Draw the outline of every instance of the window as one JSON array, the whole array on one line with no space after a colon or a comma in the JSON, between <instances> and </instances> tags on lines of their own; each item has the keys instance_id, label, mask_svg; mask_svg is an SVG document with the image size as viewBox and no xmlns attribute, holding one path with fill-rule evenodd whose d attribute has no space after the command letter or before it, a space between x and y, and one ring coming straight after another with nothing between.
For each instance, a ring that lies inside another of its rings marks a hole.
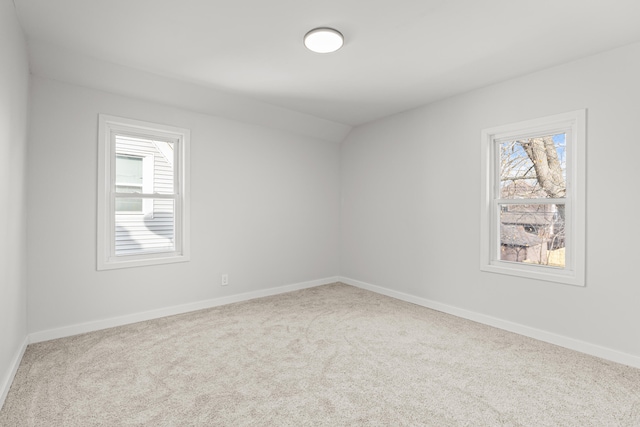
<instances>
[{"instance_id":1,"label":"window","mask_svg":"<svg viewBox=\"0 0 640 427\"><path fill-rule=\"evenodd\" d=\"M582 286L584 285L585 243L585 144L586 110L572 112L483 130L482 141L481 270Z\"/></svg>"},{"instance_id":2,"label":"window","mask_svg":"<svg viewBox=\"0 0 640 427\"><path fill-rule=\"evenodd\" d=\"M188 229L189 209L187 170L188 163L189 130L105 115L99 115L98 237L97 264L99 270L189 261Z\"/></svg>"}]
</instances>

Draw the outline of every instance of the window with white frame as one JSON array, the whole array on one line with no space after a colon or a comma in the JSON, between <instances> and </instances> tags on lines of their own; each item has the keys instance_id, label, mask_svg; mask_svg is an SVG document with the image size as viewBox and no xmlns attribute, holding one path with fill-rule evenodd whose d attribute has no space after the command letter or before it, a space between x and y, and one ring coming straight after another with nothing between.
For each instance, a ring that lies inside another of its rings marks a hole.
<instances>
[{"instance_id":1,"label":"window with white frame","mask_svg":"<svg viewBox=\"0 0 640 427\"><path fill-rule=\"evenodd\" d=\"M482 137L481 270L575 285L584 286L585 252L585 154L586 110L570 112L483 130Z\"/></svg>"},{"instance_id":2,"label":"window with white frame","mask_svg":"<svg viewBox=\"0 0 640 427\"><path fill-rule=\"evenodd\" d=\"M189 261L188 233L189 227L188 171L189 131L185 129L100 114L99 119L99 136L97 266L99 270Z\"/></svg>"}]
</instances>

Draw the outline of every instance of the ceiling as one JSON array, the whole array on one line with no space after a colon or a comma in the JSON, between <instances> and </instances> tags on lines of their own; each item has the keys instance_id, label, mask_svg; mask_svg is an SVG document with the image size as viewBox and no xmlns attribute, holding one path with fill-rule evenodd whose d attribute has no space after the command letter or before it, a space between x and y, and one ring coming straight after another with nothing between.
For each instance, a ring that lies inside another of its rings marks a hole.
<instances>
[{"instance_id":1,"label":"ceiling","mask_svg":"<svg viewBox=\"0 0 640 427\"><path fill-rule=\"evenodd\" d=\"M45 42L78 54L239 96L339 123L353 126L453 95L640 40L640 0L628 0L267 0L14 0L20 21L30 44ZM334 27L345 35L345 46L334 54L316 54L305 49L302 40L305 33L318 26Z\"/></svg>"}]
</instances>

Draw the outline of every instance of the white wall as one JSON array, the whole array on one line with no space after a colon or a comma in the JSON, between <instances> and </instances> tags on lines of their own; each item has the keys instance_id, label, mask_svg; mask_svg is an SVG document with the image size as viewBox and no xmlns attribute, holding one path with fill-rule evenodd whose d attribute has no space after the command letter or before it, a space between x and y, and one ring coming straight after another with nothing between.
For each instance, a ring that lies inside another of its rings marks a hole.
<instances>
[{"instance_id":1,"label":"white wall","mask_svg":"<svg viewBox=\"0 0 640 427\"><path fill-rule=\"evenodd\" d=\"M48 77L53 79L152 102L176 106L188 110L264 126L308 137L313 137L335 142L341 142L350 130L351 126L265 103L247 97L202 86L107 62L103 60L79 54L40 40L30 39L29 44L30 68L33 74Z\"/></svg>"},{"instance_id":2,"label":"white wall","mask_svg":"<svg viewBox=\"0 0 640 427\"><path fill-rule=\"evenodd\" d=\"M0 406L1 406L16 364L27 335L26 242L25 158L27 139L27 121L29 74L26 43L16 17L12 0L0 0L0 7Z\"/></svg>"},{"instance_id":3,"label":"white wall","mask_svg":"<svg viewBox=\"0 0 640 427\"><path fill-rule=\"evenodd\" d=\"M34 76L32 80L32 113L30 129L28 206L29 332L36 332L274 287L336 276L339 271L339 149L338 144L126 97ZM186 263L96 272L96 189L98 112L191 129L191 261ZM230 286L220 287L221 273L229 273Z\"/></svg>"},{"instance_id":4,"label":"white wall","mask_svg":"<svg viewBox=\"0 0 640 427\"><path fill-rule=\"evenodd\" d=\"M640 308L640 281L638 277L638 179L640 99L640 44L636 44L455 97L356 128L343 144L341 169L343 206L341 225L341 274L345 277L593 344L640 357ZM582 108L588 108L587 153L587 284L585 288L479 272L480 132L485 128Z\"/></svg>"}]
</instances>

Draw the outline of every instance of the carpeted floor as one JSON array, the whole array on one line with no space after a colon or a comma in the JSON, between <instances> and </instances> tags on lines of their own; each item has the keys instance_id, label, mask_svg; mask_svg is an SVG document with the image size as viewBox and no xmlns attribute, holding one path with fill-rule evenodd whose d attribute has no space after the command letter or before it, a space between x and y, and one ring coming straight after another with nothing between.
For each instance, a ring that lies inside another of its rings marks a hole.
<instances>
[{"instance_id":1,"label":"carpeted floor","mask_svg":"<svg viewBox=\"0 0 640 427\"><path fill-rule=\"evenodd\" d=\"M640 426L640 370L624 366L345 285L334 284L31 345L26 352L0 416L0 426L422 426Z\"/></svg>"}]
</instances>

